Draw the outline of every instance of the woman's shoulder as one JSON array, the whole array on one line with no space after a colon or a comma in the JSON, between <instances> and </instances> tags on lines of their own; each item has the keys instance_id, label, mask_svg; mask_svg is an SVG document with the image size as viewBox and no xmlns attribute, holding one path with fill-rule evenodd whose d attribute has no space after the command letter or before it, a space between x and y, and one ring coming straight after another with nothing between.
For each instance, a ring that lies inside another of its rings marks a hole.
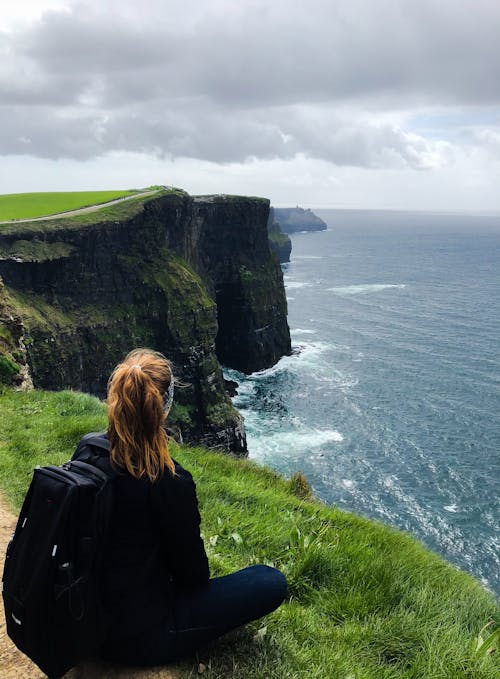
<instances>
[{"instance_id":1,"label":"woman's shoulder","mask_svg":"<svg viewBox=\"0 0 500 679\"><path fill-rule=\"evenodd\" d=\"M197 510L198 503L197 496L196 487L191 473L174 459L175 471L174 475L166 468L158 480L151 485L151 496L153 503L173 516L179 516L179 514L190 515Z\"/></svg>"},{"instance_id":2,"label":"woman's shoulder","mask_svg":"<svg viewBox=\"0 0 500 679\"><path fill-rule=\"evenodd\" d=\"M186 469L176 460L172 459L174 463L174 470L175 468L174 475L166 471L164 474L164 476L168 475L171 479L175 480L179 480L180 482L185 481L193 481L193 478L190 472Z\"/></svg>"},{"instance_id":3,"label":"woman's shoulder","mask_svg":"<svg viewBox=\"0 0 500 679\"><path fill-rule=\"evenodd\" d=\"M173 459L174 465L174 471L172 474L166 467L158 480L153 485L157 487L161 490L169 489L169 492L180 493L190 492L196 487L191 473L180 464L177 460Z\"/></svg>"}]
</instances>

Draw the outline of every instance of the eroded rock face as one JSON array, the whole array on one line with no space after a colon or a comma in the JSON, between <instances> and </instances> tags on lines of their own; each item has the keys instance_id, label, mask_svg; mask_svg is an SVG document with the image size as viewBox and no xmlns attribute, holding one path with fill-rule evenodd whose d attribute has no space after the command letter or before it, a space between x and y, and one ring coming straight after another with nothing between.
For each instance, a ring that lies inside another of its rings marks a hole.
<instances>
[{"instance_id":1,"label":"eroded rock face","mask_svg":"<svg viewBox=\"0 0 500 679\"><path fill-rule=\"evenodd\" d=\"M225 390L219 361L246 372L270 366L291 349L286 314L286 303L280 267L269 251L266 228L268 205L267 200L232 197L191 197L178 190L142 201L130 213L115 220L108 212L104 221L88 224L69 219L13 226L0 231L0 271L5 283L4 296L22 326L25 355L35 386L50 389L74 388L103 396L111 369L131 349L142 345L160 350L173 360L178 374L186 386L177 389L171 424L185 441L198 442L245 454L246 444L242 418L233 407Z\"/></svg>"},{"instance_id":2,"label":"eroded rock face","mask_svg":"<svg viewBox=\"0 0 500 679\"><path fill-rule=\"evenodd\" d=\"M19 389L33 389L33 384L27 360L27 354L24 339L25 328L20 316L10 302L9 298L2 279L0 277L0 384L13 385Z\"/></svg>"},{"instance_id":3,"label":"eroded rock face","mask_svg":"<svg viewBox=\"0 0 500 679\"><path fill-rule=\"evenodd\" d=\"M193 206L193 222L200 229L202 236L198 252L203 253L204 260L198 268L217 304L218 320L218 333L216 339L216 350L219 361L246 374L269 367L278 361L280 357L291 352L291 344L287 318L287 305L281 269L276 259L270 252L267 231L269 204L267 200L252 198L228 197L196 197Z\"/></svg>"},{"instance_id":4,"label":"eroded rock face","mask_svg":"<svg viewBox=\"0 0 500 679\"><path fill-rule=\"evenodd\" d=\"M280 263L286 263L290 261L290 257L292 248L291 238L282 230L281 224L276 220L275 210L272 206L270 209L268 223L268 234L269 246L278 258Z\"/></svg>"}]
</instances>

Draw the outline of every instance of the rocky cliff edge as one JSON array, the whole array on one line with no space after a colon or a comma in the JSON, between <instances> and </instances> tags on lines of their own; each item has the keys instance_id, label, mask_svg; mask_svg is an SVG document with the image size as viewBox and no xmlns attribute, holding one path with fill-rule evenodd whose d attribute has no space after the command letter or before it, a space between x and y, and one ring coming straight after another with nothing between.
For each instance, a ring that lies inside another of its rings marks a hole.
<instances>
[{"instance_id":1,"label":"rocky cliff edge","mask_svg":"<svg viewBox=\"0 0 500 679\"><path fill-rule=\"evenodd\" d=\"M160 350L173 360L180 383L170 422L183 440L246 454L244 424L225 391L220 363L246 373L269 367L291 350L282 272L276 258L270 253L267 234L269 201L259 198L232 196L191 196L180 190L168 190L79 217L40 222L18 223L0 228L0 382L57 390L69 387L103 396L111 369L132 347L145 346Z\"/></svg>"}]
</instances>

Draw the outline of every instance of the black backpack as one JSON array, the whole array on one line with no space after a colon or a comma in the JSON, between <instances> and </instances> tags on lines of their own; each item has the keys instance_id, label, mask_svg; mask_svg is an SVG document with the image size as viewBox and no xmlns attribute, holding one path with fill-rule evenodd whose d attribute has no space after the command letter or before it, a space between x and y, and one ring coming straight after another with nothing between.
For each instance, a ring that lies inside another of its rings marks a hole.
<instances>
[{"instance_id":1,"label":"black backpack","mask_svg":"<svg viewBox=\"0 0 500 679\"><path fill-rule=\"evenodd\" d=\"M2 585L7 631L9 636L19 649L29 657L52 679L57 679L100 647L106 636L107 622L99 591L99 570L110 515L112 498L112 480L116 475L109 462L109 455L99 453L109 449L109 443L104 435L92 433L81 440L72 460L59 467L52 465L36 468L21 511L15 531L7 549Z\"/></svg>"}]
</instances>

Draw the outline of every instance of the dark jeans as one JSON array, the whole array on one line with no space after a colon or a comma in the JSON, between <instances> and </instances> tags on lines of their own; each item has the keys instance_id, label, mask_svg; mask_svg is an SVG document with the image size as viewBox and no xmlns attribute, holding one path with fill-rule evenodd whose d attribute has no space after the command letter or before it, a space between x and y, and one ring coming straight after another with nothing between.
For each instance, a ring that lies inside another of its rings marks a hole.
<instances>
[{"instance_id":1,"label":"dark jeans","mask_svg":"<svg viewBox=\"0 0 500 679\"><path fill-rule=\"evenodd\" d=\"M287 583L282 573L276 569L263 565L255 565L223 577L211 579L206 585L196 589L188 590L180 589L176 591L172 614L160 625L146 631L142 634L119 642L115 641L107 644L102 653L106 659L134 665L151 666L165 664L193 652L199 647L231 630L263 616L274 610L283 602L287 592Z\"/></svg>"}]
</instances>

